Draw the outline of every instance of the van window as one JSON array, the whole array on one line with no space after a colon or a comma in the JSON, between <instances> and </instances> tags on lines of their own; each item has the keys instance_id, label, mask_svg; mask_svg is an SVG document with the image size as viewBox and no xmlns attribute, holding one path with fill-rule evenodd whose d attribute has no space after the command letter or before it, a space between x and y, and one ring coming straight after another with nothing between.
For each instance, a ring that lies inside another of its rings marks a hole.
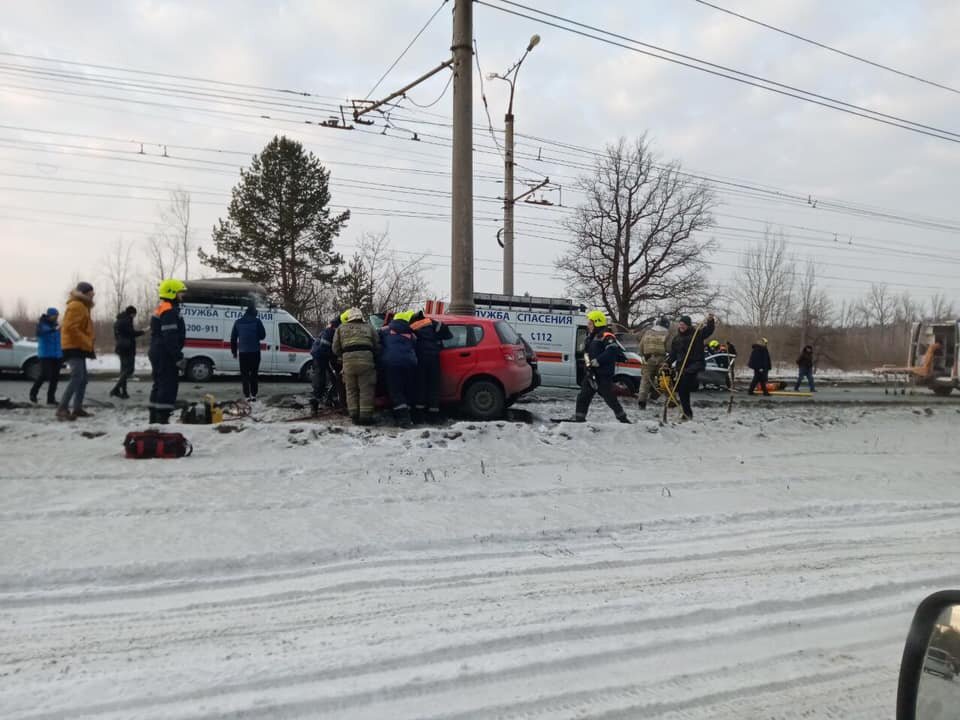
<instances>
[{"instance_id":1,"label":"van window","mask_svg":"<svg viewBox=\"0 0 960 720\"><path fill-rule=\"evenodd\" d=\"M296 323L279 323L279 334L280 344L297 349L311 350L313 339L303 327Z\"/></svg>"},{"instance_id":2,"label":"van window","mask_svg":"<svg viewBox=\"0 0 960 720\"><path fill-rule=\"evenodd\" d=\"M484 330L482 326L476 325L447 325L453 337L443 341L443 345L444 349L450 349L476 346L482 339L484 335Z\"/></svg>"},{"instance_id":3,"label":"van window","mask_svg":"<svg viewBox=\"0 0 960 720\"><path fill-rule=\"evenodd\" d=\"M512 345L520 344L520 338L511 326L506 321L500 320L495 322L494 326L501 343Z\"/></svg>"}]
</instances>

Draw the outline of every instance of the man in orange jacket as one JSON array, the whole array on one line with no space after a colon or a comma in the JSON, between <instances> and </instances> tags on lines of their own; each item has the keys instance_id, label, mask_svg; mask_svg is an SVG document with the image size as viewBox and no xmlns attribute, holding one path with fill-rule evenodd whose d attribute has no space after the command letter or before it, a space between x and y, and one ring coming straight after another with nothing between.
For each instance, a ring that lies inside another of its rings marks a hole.
<instances>
[{"instance_id":1,"label":"man in orange jacket","mask_svg":"<svg viewBox=\"0 0 960 720\"><path fill-rule=\"evenodd\" d=\"M57 419L63 421L71 421L92 416L82 408L88 379L86 360L95 358L94 346L95 340L91 311L94 305L94 288L89 282L79 282L76 287L70 294L61 324L61 345L64 359L69 367L70 375L69 382L62 396L56 414ZM69 408L73 400L73 410Z\"/></svg>"}]
</instances>

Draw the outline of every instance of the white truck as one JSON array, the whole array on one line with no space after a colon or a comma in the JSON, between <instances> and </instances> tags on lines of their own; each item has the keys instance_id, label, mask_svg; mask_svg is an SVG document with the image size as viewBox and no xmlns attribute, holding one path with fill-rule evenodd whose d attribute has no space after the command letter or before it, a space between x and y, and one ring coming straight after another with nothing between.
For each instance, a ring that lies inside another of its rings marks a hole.
<instances>
[{"instance_id":1,"label":"white truck","mask_svg":"<svg viewBox=\"0 0 960 720\"><path fill-rule=\"evenodd\" d=\"M587 333L585 307L577 305L570 299L476 293L474 299L476 316L506 320L526 340L536 353L542 386L578 388L584 374L583 354ZM639 389L643 365L642 358L635 352L625 350L627 361L617 364L615 380L626 392L633 393Z\"/></svg>"},{"instance_id":2,"label":"white truck","mask_svg":"<svg viewBox=\"0 0 960 720\"><path fill-rule=\"evenodd\" d=\"M0 371L10 371L22 373L30 380L35 380L39 377L41 370L38 354L38 342L22 337L8 321L0 318Z\"/></svg>"},{"instance_id":3,"label":"white truck","mask_svg":"<svg viewBox=\"0 0 960 720\"><path fill-rule=\"evenodd\" d=\"M272 307L266 301L266 292L261 286L241 280L208 279L189 281L181 306L181 315L187 328L184 356L187 361L185 377L194 382L208 381L215 372L239 373L239 362L231 354L230 342L233 323L244 313L248 303L254 302L258 309L258 316L266 329L266 337L261 344L260 374L288 374L301 379L309 378L312 366L311 349L313 337L296 318L283 309Z\"/></svg>"}]
</instances>

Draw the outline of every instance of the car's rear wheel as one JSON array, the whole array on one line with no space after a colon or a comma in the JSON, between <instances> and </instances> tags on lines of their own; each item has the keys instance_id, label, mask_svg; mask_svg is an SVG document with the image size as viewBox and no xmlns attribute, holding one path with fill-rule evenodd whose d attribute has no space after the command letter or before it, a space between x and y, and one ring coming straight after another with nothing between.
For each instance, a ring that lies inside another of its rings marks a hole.
<instances>
[{"instance_id":1,"label":"car's rear wheel","mask_svg":"<svg viewBox=\"0 0 960 720\"><path fill-rule=\"evenodd\" d=\"M213 365L211 361L205 358L194 358L188 364L186 370L186 376L188 380L199 383L209 381L213 375Z\"/></svg>"},{"instance_id":2,"label":"car's rear wheel","mask_svg":"<svg viewBox=\"0 0 960 720\"><path fill-rule=\"evenodd\" d=\"M314 366L314 362L311 360L305 364L298 375L298 379L305 382L311 380Z\"/></svg>"},{"instance_id":3,"label":"car's rear wheel","mask_svg":"<svg viewBox=\"0 0 960 720\"><path fill-rule=\"evenodd\" d=\"M462 403L466 413L479 420L492 420L501 418L505 410L505 398L503 390L493 381L480 379L472 382L466 389L463 395Z\"/></svg>"},{"instance_id":4,"label":"car's rear wheel","mask_svg":"<svg viewBox=\"0 0 960 720\"><path fill-rule=\"evenodd\" d=\"M932 391L938 396L945 397L950 395L953 390L953 386L937 386L932 388Z\"/></svg>"},{"instance_id":5,"label":"car's rear wheel","mask_svg":"<svg viewBox=\"0 0 960 720\"><path fill-rule=\"evenodd\" d=\"M35 382L40 378L42 370L40 361L36 358L32 358L23 366L23 374L30 381Z\"/></svg>"}]
</instances>

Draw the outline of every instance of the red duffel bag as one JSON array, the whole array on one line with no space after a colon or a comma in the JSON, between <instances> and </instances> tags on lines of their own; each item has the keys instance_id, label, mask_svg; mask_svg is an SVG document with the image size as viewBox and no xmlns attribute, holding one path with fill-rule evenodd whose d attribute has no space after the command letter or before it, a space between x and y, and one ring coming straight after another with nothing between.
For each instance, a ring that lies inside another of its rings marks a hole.
<instances>
[{"instance_id":1,"label":"red duffel bag","mask_svg":"<svg viewBox=\"0 0 960 720\"><path fill-rule=\"evenodd\" d=\"M152 430L137 432L131 432L127 434L123 443L126 457L132 459L147 459L154 458L173 459L188 456L192 453L192 444L180 433L169 433Z\"/></svg>"}]
</instances>

